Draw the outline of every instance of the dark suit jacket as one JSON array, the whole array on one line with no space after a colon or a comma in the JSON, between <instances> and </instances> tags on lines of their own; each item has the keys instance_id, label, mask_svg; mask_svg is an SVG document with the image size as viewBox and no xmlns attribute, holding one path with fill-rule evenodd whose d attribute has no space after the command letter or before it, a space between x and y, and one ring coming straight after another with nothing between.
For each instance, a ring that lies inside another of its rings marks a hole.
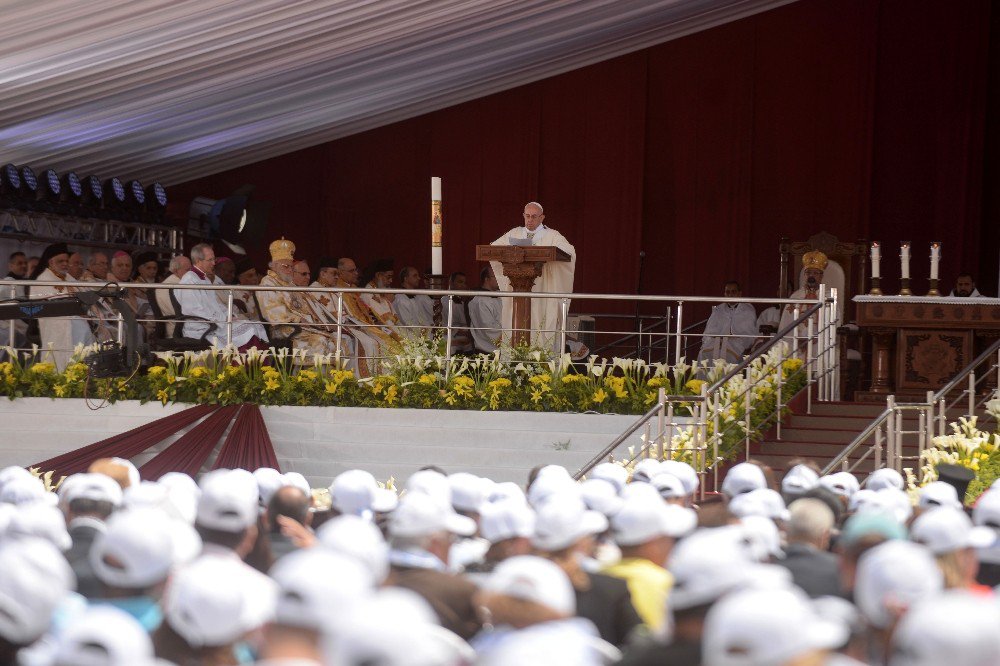
<instances>
[{"instance_id":1,"label":"dark suit jacket","mask_svg":"<svg viewBox=\"0 0 1000 666\"><path fill-rule=\"evenodd\" d=\"M388 584L408 589L422 596L432 607L440 619L442 626L467 640L477 633L481 627L473 605L472 598L477 589L475 584L461 576L429 569L396 567L392 566Z\"/></svg>"},{"instance_id":2,"label":"dark suit jacket","mask_svg":"<svg viewBox=\"0 0 1000 666\"><path fill-rule=\"evenodd\" d=\"M843 596L841 585L837 558L834 554L803 544L790 544L786 550L786 559L776 562L791 572L794 583L801 588L812 598L823 596Z\"/></svg>"},{"instance_id":3,"label":"dark suit jacket","mask_svg":"<svg viewBox=\"0 0 1000 666\"><path fill-rule=\"evenodd\" d=\"M589 591L576 590L577 615L593 622L604 640L618 647L624 645L629 635L634 628L642 623L633 605L626 581L603 574L589 574L591 585Z\"/></svg>"},{"instance_id":4,"label":"dark suit jacket","mask_svg":"<svg viewBox=\"0 0 1000 666\"><path fill-rule=\"evenodd\" d=\"M102 584L97 578L89 559L89 553L96 537L100 533L98 529L90 525L85 524L72 526L68 531L72 541L72 547L64 554L77 578L77 591L87 599L99 598L102 590Z\"/></svg>"}]
</instances>

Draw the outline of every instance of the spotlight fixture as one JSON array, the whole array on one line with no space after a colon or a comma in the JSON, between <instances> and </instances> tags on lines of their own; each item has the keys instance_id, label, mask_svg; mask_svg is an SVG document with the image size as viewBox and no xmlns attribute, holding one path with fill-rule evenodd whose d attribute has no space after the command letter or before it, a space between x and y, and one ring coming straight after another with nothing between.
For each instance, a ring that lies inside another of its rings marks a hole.
<instances>
[{"instance_id":1,"label":"spotlight fixture","mask_svg":"<svg viewBox=\"0 0 1000 666\"><path fill-rule=\"evenodd\" d=\"M5 196L13 195L19 192L21 187L21 179L17 167L9 163L0 168L0 192Z\"/></svg>"},{"instance_id":2,"label":"spotlight fixture","mask_svg":"<svg viewBox=\"0 0 1000 666\"><path fill-rule=\"evenodd\" d=\"M142 208L146 201L146 196L141 182L137 180L130 180L125 186L127 200L136 208Z\"/></svg>"},{"instance_id":3,"label":"spotlight fixture","mask_svg":"<svg viewBox=\"0 0 1000 666\"><path fill-rule=\"evenodd\" d=\"M155 182L146 188L145 193L147 208L152 208L165 209L167 204L167 195L164 187L159 182Z\"/></svg>"},{"instance_id":4,"label":"spotlight fixture","mask_svg":"<svg viewBox=\"0 0 1000 666\"><path fill-rule=\"evenodd\" d=\"M37 192L38 186L38 182L34 172L29 166L25 165L20 168L20 172L22 184L25 194L33 195Z\"/></svg>"},{"instance_id":5,"label":"spotlight fixture","mask_svg":"<svg viewBox=\"0 0 1000 666\"><path fill-rule=\"evenodd\" d=\"M271 206L270 202L251 201L254 185L245 185L226 198L217 200L206 197L195 197L189 208L189 233L208 238L219 238L230 243L255 245L263 239Z\"/></svg>"},{"instance_id":6,"label":"spotlight fixture","mask_svg":"<svg viewBox=\"0 0 1000 666\"><path fill-rule=\"evenodd\" d=\"M95 175L90 175L83 179L82 183L81 202L91 214L96 213L98 209L102 208L104 196L102 183L99 177Z\"/></svg>"},{"instance_id":7,"label":"spotlight fixture","mask_svg":"<svg viewBox=\"0 0 1000 666\"><path fill-rule=\"evenodd\" d=\"M61 182L61 193L63 198L67 200L73 200L77 201L81 199L83 194L83 184L78 176L75 172L70 171L63 175Z\"/></svg>"},{"instance_id":8,"label":"spotlight fixture","mask_svg":"<svg viewBox=\"0 0 1000 666\"><path fill-rule=\"evenodd\" d=\"M125 188L120 179L115 177L104 180L103 187L105 206L116 207L120 208L124 204L126 197L126 193Z\"/></svg>"},{"instance_id":9,"label":"spotlight fixture","mask_svg":"<svg viewBox=\"0 0 1000 666\"><path fill-rule=\"evenodd\" d=\"M60 179L57 173L52 169L47 169L41 173L38 184L38 195L39 199L55 201L59 199L62 188Z\"/></svg>"}]
</instances>

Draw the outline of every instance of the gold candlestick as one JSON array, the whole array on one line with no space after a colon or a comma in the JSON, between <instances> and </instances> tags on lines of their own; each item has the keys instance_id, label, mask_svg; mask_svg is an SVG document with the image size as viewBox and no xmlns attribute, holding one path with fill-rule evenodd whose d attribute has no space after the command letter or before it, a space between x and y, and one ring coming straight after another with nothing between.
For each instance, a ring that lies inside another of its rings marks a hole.
<instances>
[{"instance_id":1,"label":"gold candlestick","mask_svg":"<svg viewBox=\"0 0 1000 666\"><path fill-rule=\"evenodd\" d=\"M909 296L913 294L910 288L910 278L906 277L900 279L901 286L900 290L899 295L904 296Z\"/></svg>"},{"instance_id":2,"label":"gold candlestick","mask_svg":"<svg viewBox=\"0 0 1000 666\"><path fill-rule=\"evenodd\" d=\"M938 287L939 280L935 278L929 279L929 290L927 296L937 297L941 295L940 294Z\"/></svg>"},{"instance_id":3,"label":"gold candlestick","mask_svg":"<svg viewBox=\"0 0 1000 666\"><path fill-rule=\"evenodd\" d=\"M882 295L883 293L880 287L880 277L871 277L871 287L868 295Z\"/></svg>"}]
</instances>

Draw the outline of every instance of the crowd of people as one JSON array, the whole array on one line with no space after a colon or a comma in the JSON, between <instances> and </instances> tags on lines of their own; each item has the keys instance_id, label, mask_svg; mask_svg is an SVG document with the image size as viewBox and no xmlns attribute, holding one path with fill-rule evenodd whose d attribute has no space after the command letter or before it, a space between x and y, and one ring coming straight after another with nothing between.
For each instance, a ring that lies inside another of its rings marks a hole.
<instances>
[{"instance_id":1,"label":"crowd of people","mask_svg":"<svg viewBox=\"0 0 1000 666\"><path fill-rule=\"evenodd\" d=\"M994 665L1000 663L1000 606L993 588L1000 580L1000 488L988 491L966 512L955 480L930 482L911 499L898 472L880 468L861 483L849 472L820 476L811 461L798 461L778 481L771 470L751 461L730 468L717 495L702 496L696 471L679 461L642 460L631 470L617 463L600 464L579 482L557 464L534 469L525 486L429 467L411 475L399 493L358 468L342 472L322 492L312 489L301 474L273 470L213 470L196 479L174 471L146 481L127 459L99 459L49 492L41 480L19 466L0 470L0 663L67 666L259 664L273 666L644 665L705 666Z\"/></svg>"}]
</instances>

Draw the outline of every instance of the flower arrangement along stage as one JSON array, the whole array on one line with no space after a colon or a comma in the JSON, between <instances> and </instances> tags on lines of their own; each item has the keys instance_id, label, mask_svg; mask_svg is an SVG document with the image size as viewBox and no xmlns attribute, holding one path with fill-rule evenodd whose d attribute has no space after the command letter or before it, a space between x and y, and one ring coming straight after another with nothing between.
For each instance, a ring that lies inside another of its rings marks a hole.
<instances>
[{"instance_id":1,"label":"flower arrangement along stage","mask_svg":"<svg viewBox=\"0 0 1000 666\"><path fill-rule=\"evenodd\" d=\"M649 364L641 360L592 358L584 364L549 358L541 350L524 348L506 349L490 355L448 358L431 352L400 354L384 361L379 375L361 379L332 356L306 356L284 349L242 354L230 348L180 354L159 353L157 365L128 379L88 379L86 365L76 360L60 372L49 362L27 364L16 361L0 362L0 394L12 399L23 397L83 398L113 402L123 400L170 403L364 407L635 414L645 413L656 403L661 386L669 396L700 395L704 387L735 367L719 361L711 365L681 362L674 365ZM741 372L719 390L725 423L739 426L733 441L743 439L746 427L754 428L775 411L778 382L782 383L786 401L806 384L799 359L781 360L776 354L757 360L751 368L750 415L746 413L747 376ZM690 414L691 403L681 403L674 412L681 415ZM81 358L87 350L80 348L74 358Z\"/></svg>"},{"instance_id":2,"label":"flower arrangement along stage","mask_svg":"<svg viewBox=\"0 0 1000 666\"><path fill-rule=\"evenodd\" d=\"M919 482L911 469L905 469L910 489L914 490L938 478L936 466L943 463L960 465L970 469L977 475L970 484L964 499L966 503L972 503L1000 477L1000 389L986 405L986 409L996 424L992 433L979 429L977 417L964 418L949 424L952 434L933 437L933 446L923 451L920 461L921 478Z\"/></svg>"}]
</instances>

